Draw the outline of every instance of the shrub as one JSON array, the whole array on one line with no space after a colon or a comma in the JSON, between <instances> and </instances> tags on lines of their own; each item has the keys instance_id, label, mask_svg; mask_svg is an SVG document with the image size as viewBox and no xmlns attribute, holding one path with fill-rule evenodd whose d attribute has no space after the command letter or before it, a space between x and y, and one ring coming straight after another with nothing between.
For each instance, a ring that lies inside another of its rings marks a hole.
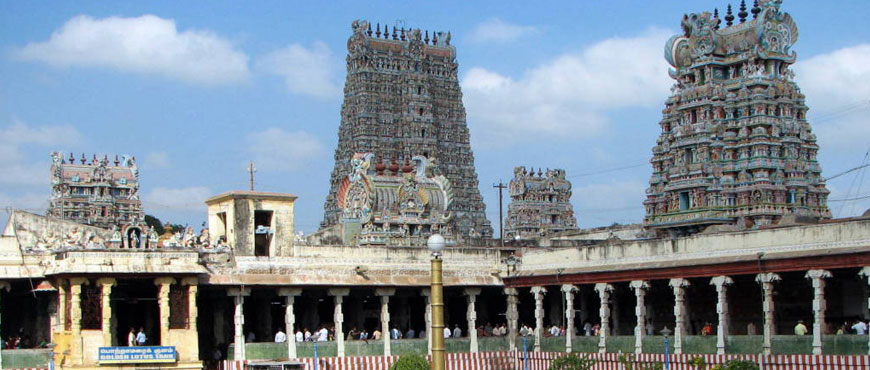
<instances>
[{"instance_id":1,"label":"shrub","mask_svg":"<svg viewBox=\"0 0 870 370\"><path fill-rule=\"evenodd\" d=\"M595 365L596 361L588 358L588 354L581 357L575 354L570 354L554 360L548 370L589 370Z\"/></svg>"},{"instance_id":2,"label":"shrub","mask_svg":"<svg viewBox=\"0 0 870 370\"><path fill-rule=\"evenodd\" d=\"M755 362L748 360L732 360L723 364L717 365L712 368L712 370L759 370L758 366Z\"/></svg>"},{"instance_id":3,"label":"shrub","mask_svg":"<svg viewBox=\"0 0 870 370\"><path fill-rule=\"evenodd\" d=\"M390 368L390 370L429 370L430 368L429 362L422 356L418 354L408 354L400 357Z\"/></svg>"},{"instance_id":4,"label":"shrub","mask_svg":"<svg viewBox=\"0 0 870 370\"><path fill-rule=\"evenodd\" d=\"M659 370L663 369L663 363L659 362L648 362L636 361L635 355L629 354L624 354L619 356L618 361L622 366L626 370Z\"/></svg>"}]
</instances>

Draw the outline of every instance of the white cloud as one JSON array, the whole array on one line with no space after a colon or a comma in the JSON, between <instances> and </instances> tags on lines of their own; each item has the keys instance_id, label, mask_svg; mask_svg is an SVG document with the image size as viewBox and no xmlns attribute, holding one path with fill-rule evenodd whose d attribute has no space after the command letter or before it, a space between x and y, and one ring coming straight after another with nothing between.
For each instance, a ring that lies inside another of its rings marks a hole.
<instances>
[{"instance_id":1,"label":"white cloud","mask_svg":"<svg viewBox=\"0 0 870 370\"><path fill-rule=\"evenodd\" d=\"M559 56L551 61L528 70L519 79L506 76L481 68L472 68L463 77L462 86L470 123L474 136L487 146L508 144L531 139L541 139L593 137L602 133L609 125L607 114L610 109L657 106L663 103L673 82L667 75L667 66L662 56L662 46L671 33L660 29L650 29L638 37L605 39L578 52Z\"/></svg>"},{"instance_id":2,"label":"white cloud","mask_svg":"<svg viewBox=\"0 0 870 370\"><path fill-rule=\"evenodd\" d=\"M323 146L316 137L303 131L288 132L278 128L270 128L265 130L248 134L245 140L249 151L253 156L255 167L262 170L281 171L289 171L299 169L305 166L310 159L320 156L324 151Z\"/></svg>"},{"instance_id":3,"label":"white cloud","mask_svg":"<svg viewBox=\"0 0 870 370\"><path fill-rule=\"evenodd\" d=\"M256 64L258 68L267 73L277 75L283 78L289 91L296 94L307 95L322 98L328 98L335 97L341 91L335 80L335 71L338 64L327 45L318 41L313 44L311 48L307 48L299 44L292 44L286 47L272 52L259 59Z\"/></svg>"},{"instance_id":4,"label":"white cloud","mask_svg":"<svg viewBox=\"0 0 870 370\"><path fill-rule=\"evenodd\" d=\"M870 138L870 126L866 122L866 117L870 110L870 44L860 44L815 56L795 64L795 71L798 84L807 98L807 105L811 108L809 118L824 148L834 150L866 150L868 138Z\"/></svg>"},{"instance_id":5,"label":"white cloud","mask_svg":"<svg viewBox=\"0 0 870 370\"><path fill-rule=\"evenodd\" d=\"M170 167L170 162L169 157L167 153L163 151L157 151L155 152L149 152L146 156L143 163L143 167L150 169L157 169L166 168Z\"/></svg>"},{"instance_id":6,"label":"white cloud","mask_svg":"<svg viewBox=\"0 0 870 370\"><path fill-rule=\"evenodd\" d=\"M504 43L513 41L525 35L540 33L535 26L525 26L508 23L498 18L491 18L477 25L471 32L469 38L472 42L485 43L485 42Z\"/></svg>"},{"instance_id":7,"label":"white cloud","mask_svg":"<svg viewBox=\"0 0 870 370\"><path fill-rule=\"evenodd\" d=\"M4 173L0 178L0 184L11 185L41 185L46 186L46 193L49 180L49 153L59 146L76 146L84 140L83 136L73 127L64 125L52 126L32 126L18 120L13 120L12 124L0 128L0 173ZM24 153L33 149L44 150L45 154L42 161L34 161Z\"/></svg>"},{"instance_id":8,"label":"white cloud","mask_svg":"<svg viewBox=\"0 0 870 370\"><path fill-rule=\"evenodd\" d=\"M133 18L113 17L97 19L83 14L70 19L46 41L28 44L17 52L19 57L26 60L40 61L56 67L84 66L113 68L121 71L160 75L198 85L216 85L231 84L245 81L249 78L248 59L247 55L233 47L232 43L207 30L187 30L179 32L174 20L148 15Z\"/></svg>"},{"instance_id":9,"label":"white cloud","mask_svg":"<svg viewBox=\"0 0 870 370\"><path fill-rule=\"evenodd\" d=\"M204 201L209 197L214 195L208 187L198 186L180 188L155 187L143 196L143 208L150 212L183 211L205 211L205 206Z\"/></svg>"}]
</instances>

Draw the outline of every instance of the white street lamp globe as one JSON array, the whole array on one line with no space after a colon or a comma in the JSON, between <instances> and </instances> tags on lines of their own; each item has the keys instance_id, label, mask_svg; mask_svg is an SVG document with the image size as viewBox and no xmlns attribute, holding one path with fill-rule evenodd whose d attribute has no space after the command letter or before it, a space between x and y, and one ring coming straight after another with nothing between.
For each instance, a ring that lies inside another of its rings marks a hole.
<instances>
[{"instance_id":1,"label":"white street lamp globe","mask_svg":"<svg viewBox=\"0 0 870 370\"><path fill-rule=\"evenodd\" d=\"M436 233L430 236L427 241L427 245L429 250L434 254L440 254L444 248L446 244L445 238L441 235Z\"/></svg>"}]
</instances>

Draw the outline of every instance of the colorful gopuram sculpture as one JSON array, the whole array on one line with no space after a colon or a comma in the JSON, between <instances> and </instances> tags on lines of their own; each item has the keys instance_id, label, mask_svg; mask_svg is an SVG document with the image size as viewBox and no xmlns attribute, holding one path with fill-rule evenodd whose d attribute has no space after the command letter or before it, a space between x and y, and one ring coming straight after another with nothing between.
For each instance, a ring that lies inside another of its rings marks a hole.
<instances>
[{"instance_id":1,"label":"colorful gopuram sculpture","mask_svg":"<svg viewBox=\"0 0 870 370\"><path fill-rule=\"evenodd\" d=\"M478 183L457 73L456 50L450 43L451 34L442 32L424 33L418 29L405 29L371 24L365 21L353 21L353 35L348 39L347 72L339 131L339 139L334 158L336 162L331 175L331 188L324 205L325 214L321 230L340 223L345 211L339 197L342 182L352 170L351 160L355 153L372 153L371 164L393 168L409 166L413 157L437 158L437 168L453 187L453 200L449 210L455 220L455 232L463 237L490 237L493 229L485 216L485 207L478 188Z\"/></svg>"},{"instance_id":2,"label":"colorful gopuram sculpture","mask_svg":"<svg viewBox=\"0 0 870 370\"><path fill-rule=\"evenodd\" d=\"M552 233L569 230L577 228L577 223L570 200L572 192L571 184L566 178L564 170L558 169L542 171L538 169L537 174L533 168L529 170L521 166L514 169L514 176L509 185L511 202L508 206L507 218L505 222L505 236L508 240L517 239L532 239Z\"/></svg>"},{"instance_id":3,"label":"colorful gopuram sculpture","mask_svg":"<svg viewBox=\"0 0 870 370\"><path fill-rule=\"evenodd\" d=\"M135 158L125 155L120 159L116 156L112 163L106 155L101 159L95 156L87 160L83 153L78 164L72 153L67 160L62 153L52 152L51 181L52 192L47 215L78 223L107 229L120 225L143 220L144 216L139 197L139 173Z\"/></svg>"},{"instance_id":4,"label":"colorful gopuram sculpture","mask_svg":"<svg viewBox=\"0 0 870 370\"><path fill-rule=\"evenodd\" d=\"M653 171L647 191L645 227L680 234L698 232L711 225L728 224L741 228L752 228L778 223L785 214L827 219L832 216L826 205L828 192L816 158L819 148L807 118L805 98L796 84L790 67L796 60L796 53L790 49L798 39L798 29L790 15L780 10L780 0L759 1L751 8L752 20L742 4L737 23L729 5L723 26L717 12L685 15L682 21L683 33L670 38L665 45L665 58L673 68L669 73L676 82L666 103L660 124L662 131L653 150Z\"/></svg>"},{"instance_id":5,"label":"colorful gopuram sculpture","mask_svg":"<svg viewBox=\"0 0 870 370\"><path fill-rule=\"evenodd\" d=\"M440 173L436 164L430 159L415 155L411 163L400 167L386 165L382 163L372 164L373 153L356 153L351 160L352 171L342 178L337 197L341 210L341 224L332 227L341 229L336 234L341 234L344 244L359 245L424 245L431 234L440 233L448 239L452 238L456 220L449 209L454 199L453 189L448 179Z\"/></svg>"}]
</instances>

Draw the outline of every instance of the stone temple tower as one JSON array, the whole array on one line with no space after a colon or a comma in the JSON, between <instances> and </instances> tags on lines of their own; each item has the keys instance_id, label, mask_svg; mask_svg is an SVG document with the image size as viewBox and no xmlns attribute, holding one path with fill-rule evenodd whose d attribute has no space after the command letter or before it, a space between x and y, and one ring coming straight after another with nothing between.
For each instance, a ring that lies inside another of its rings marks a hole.
<instances>
[{"instance_id":1,"label":"stone temple tower","mask_svg":"<svg viewBox=\"0 0 870 370\"><path fill-rule=\"evenodd\" d=\"M338 145L335 152L335 166L331 175L331 188L324 205L326 215L320 227L325 228L340 223L342 205L337 204L342 179L352 172L350 161L356 153L374 153L374 163L393 169L409 165L413 157L420 156L433 159L436 170L451 182L454 200L449 211L457 235L463 237L490 237L493 229L485 216L485 207L478 188L478 182L458 77L455 47L450 45L450 33L400 29L377 25L373 26L366 21L354 21L352 25L353 34L348 41L347 69Z\"/></svg>"},{"instance_id":2,"label":"stone temple tower","mask_svg":"<svg viewBox=\"0 0 870 370\"><path fill-rule=\"evenodd\" d=\"M666 103L660 123L662 131L653 150L653 172L647 192L645 225L649 228L684 234L700 231L710 225L725 224L751 228L778 223L785 214L828 219L831 215L826 204L828 192L816 158L819 148L808 121L804 95L793 80L794 75L790 67L796 60L796 54L790 50L798 37L798 29L790 15L780 10L780 0L759 1L748 13L745 4L741 4L736 23L729 4L722 23L717 12L685 15L682 20L682 34L671 37L665 45L665 58L672 67L669 74L676 82Z\"/></svg>"}]
</instances>

